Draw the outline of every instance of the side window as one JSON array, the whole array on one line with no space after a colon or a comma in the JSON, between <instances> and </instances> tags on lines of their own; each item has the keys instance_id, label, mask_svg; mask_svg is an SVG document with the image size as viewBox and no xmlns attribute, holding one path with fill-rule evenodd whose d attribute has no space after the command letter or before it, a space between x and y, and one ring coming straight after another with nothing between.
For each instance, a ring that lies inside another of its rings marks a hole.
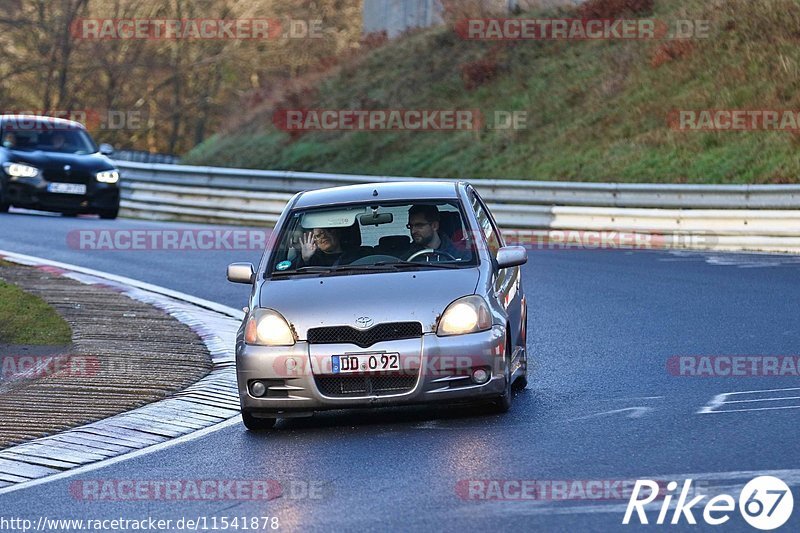
<instances>
[{"instance_id":1,"label":"side window","mask_svg":"<svg viewBox=\"0 0 800 533\"><path fill-rule=\"evenodd\" d=\"M494 258L501 247L501 242L490 217L485 207L475 193L470 191L470 200L478 222L485 237L491 255Z\"/></svg>"}]
</instances>

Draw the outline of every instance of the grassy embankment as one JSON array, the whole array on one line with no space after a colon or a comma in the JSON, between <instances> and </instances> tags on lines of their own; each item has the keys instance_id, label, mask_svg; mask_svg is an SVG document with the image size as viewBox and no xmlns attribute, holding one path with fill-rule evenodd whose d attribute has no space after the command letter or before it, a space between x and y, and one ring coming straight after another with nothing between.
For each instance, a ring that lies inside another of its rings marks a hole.
<instances>
[{"instance_id":1,"label":"grassy embankment","mask_svg":"<svg viewBox=\"0 0 800 533\"><path fill-rule=\"evenodd\" d=\"M709 38L680 43L661 40L524 42L500 45L462 40L450 29L443 27L415 32L350 60L305 90L288 95L285 101L242 111L236 128L211 138L188 154L185 163L255 168L460 178L486 177L547 180L702 183L797 183L800 179L800 134L781 132L678 132L667 126L667 115L674 109L800 109L800 4L791 0L657 0L651 16L670 23L678 19L711 19ZM494 110L527 110L528 128L516 131L442 132L338 132L312 133L293 138L275 129L270 120L275 107L296 108L298 102L306 109L479 109L490 116ZM541 17L570 16L562 11L543 11L521 15ZM487 77L473 88L476 72Z\"/></svg>"}]
</instances>

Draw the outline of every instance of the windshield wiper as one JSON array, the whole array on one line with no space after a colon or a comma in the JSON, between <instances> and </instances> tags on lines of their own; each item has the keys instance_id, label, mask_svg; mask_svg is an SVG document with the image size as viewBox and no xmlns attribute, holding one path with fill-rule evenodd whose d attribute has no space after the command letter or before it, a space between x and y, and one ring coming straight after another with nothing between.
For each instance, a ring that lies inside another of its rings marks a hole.
<instances>
[{"instance_id":1,"label":"windshield wiper","mask_svg":"<svg viewBox=\"0 0 800 533\"><path fill-rule=\"evenodd\" d=\"M271 272L273 277L280 276L298 275L307 274L318 274L322 275L346 272L365 272L391 269L396 270L425 268L452 269L457 269L462 268L463 263L438 263L416 262L401 261L393 262L384 261L373 264L365 265L341 265L329 267L319 266L305 266L294 270L278 271Z\"/></svg>"},{"instance_id":2,"label":"windshield wiper","mask_svg":"<svg viewBox=\"0 0 800 533\"><path fill-rule=\"evenodd\" d=\"M318 274L327 273L331 271L333 267L317 266L305 266L293 270L277 271L273 271L271 275L274 276L294 275L305 274Z\"/></svg>"},{"instance_id":3,"label":"windshield wiper","mask_svg":"<svg viewBox=\"0 0 800 533\"><path fill-rule=\"evenodd\" d=\"M461 264L457 263L440 263L418 262L401 261L397 262L379 262L374 265L377 266L388 266L395 267L399 269L406 268L418 268L427 267L448 269L461 268Z\"/></svg>"}]
</instances>

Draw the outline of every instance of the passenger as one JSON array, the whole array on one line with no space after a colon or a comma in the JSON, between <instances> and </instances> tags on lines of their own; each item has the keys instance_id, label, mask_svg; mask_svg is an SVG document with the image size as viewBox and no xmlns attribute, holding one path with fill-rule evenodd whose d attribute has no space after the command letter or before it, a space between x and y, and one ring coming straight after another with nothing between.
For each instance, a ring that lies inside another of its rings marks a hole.
<instances>
[{"instance_id":1,"label":"passenger","mask_svg":"<svg viewBox=\"0 0 800 533\"><path fill-rule=\"evenodd\" d=\"M309 232L304 233L300 243L300 255L295 268L306 266L337 266L350 263L357 258L357 254L347 242L345 228L316 228Z\"/></svg>"},{"instance_id":2,"label":"passenger","mask_svg":"<svg viewBox=\"0 0 800 533\"><path fill-rule=\"evenodd\" d=\"M444 232L440 232L440 222L441 218L438 208L434 205L414 205L409 210L409 220L407 227L411 233L412 243L409 251L406 255L406 259L423 250L429 249L449 255L454 259L464 259L464 251L457 248L451 240Z\"/></svg>"}]
</instances>

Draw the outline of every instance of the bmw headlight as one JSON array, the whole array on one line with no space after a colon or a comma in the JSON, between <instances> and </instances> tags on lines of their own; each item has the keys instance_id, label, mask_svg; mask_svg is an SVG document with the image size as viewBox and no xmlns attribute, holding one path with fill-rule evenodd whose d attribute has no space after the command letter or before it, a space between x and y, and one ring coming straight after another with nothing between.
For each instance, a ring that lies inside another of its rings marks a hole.
<instances>
[{"instance_id":1,"label":"bmw headlight","mask_svg":"<svg viewBox=\"0 0 800 533\"><path fill-rule=\"evenodd\" d=\"M6 174L12 177L19 178L32 178L38 176L39 172L39 169L35 167L20 163L7 163L2 164Z\"/></svg>"},{"instance_id":2,"label":"bmw headlight","mask_svg":"<svg viewBox=\"0 0 800 533\"><path fill-rule=\"evenodd\" d=\"M249 316L245 329L245 343L251 345L274 346L291 346L296 343L294 334L286 320L281 314L274 310L270 309L256 309Z\"/></svg>"},{"instance_id":3,"label":"bmw headlight","mask_svg":"<svg viewBox=\"0 0 800 533\"><path fill-rule=\"evenodd\" d=\"M116 170L107 170L96 173L96 178L98 182L112 184L119 182L119 172Z\"/></svg>"},{"instance_id":4,"label":"bmw headlight","mask_svg":"<svg viewBox=\"0 0 800 533\"><path fill-rule=\"evenodd\" d=\"M457 299L449 305L440 319L437 331L437 336L443 336L458 335L483 331L490 329L492 325L492 317L487 303L481 296L473 295Z\"/></svg>"}]
</instances>

